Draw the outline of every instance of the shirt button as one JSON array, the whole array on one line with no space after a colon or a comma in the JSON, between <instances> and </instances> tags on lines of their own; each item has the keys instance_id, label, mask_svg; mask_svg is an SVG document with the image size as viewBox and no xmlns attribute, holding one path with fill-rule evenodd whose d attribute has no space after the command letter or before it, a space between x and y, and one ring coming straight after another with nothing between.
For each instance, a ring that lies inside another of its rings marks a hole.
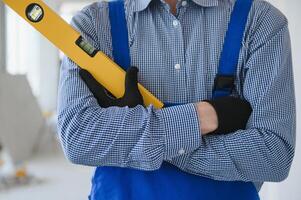
<instances>
[{"instance_id":1,"label":"shirt button","mask_svg":"<svg viewBox=\"0 0 301 200\"><path fill-rule=\"evenodd\" d=\"M182 4L183 8L184 7L187 5L187 1L183 1Z\"/></svg>"},{"instance_id":2,"label":"shirt button","mask_svg":"<svg viewBox=\"0 0 301 200\"><path fill-rule=\"evenodd\" d=\"M181 148L178 153L180 154L178 155L182 155L186 153L184 149L182 148Z\"/></svg>"},{"instance_id":3,"label":"shirt button","mask_svg":"<svg viewBox=\"0 0 301 200\"><path fill-rule=\"evenodd\" d=\"M179 64L177 64L173 67L177 70L180 70L181 69L181 65Z\"/></svg>"},{"instance_id":4,"label":"shirt button","mask_svg":"<svg viewBox=\"0 0 301 200\"><path fill-rule=\"evenodd\" d=\"M179 25L179 22L176 20L173 21L173 26L176 27Z\"/></svg>"}]
</instances>

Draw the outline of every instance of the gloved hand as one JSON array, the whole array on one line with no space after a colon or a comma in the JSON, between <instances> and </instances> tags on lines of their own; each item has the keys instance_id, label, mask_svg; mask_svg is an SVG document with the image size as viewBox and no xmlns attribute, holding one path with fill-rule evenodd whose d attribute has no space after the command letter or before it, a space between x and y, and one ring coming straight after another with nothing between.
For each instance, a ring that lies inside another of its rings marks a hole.
<instances>
[{"instance_id":1,"label":"gloved hand","mask_svg":"<svg viewBox=\"0 0 301 200\"><path fill-rule=\"evenodd\" d=\"M118 99L114 97L99 83L94 78L87 70L81 69L80 70L79 74L90 90L94 95L97 100L99 105L104 108L105 108L113 106L123 107L128 106L132 108L138 105L143 105L143 98L138 88L138 68L134 67L130 67L127 71L126 73L125 82L125 91L124 96Z\"/></svg>"},{"instance_id":2,"label":"gloved hand","mask_svg":"<svg viewBox=\"0 0 301 200\"><path fill-rule=\"evenodd\" d=\"M251 105L245 100L240 99L240 98L228 96L229 97L223 97L211 100L207 100L204 102L207 102L212 105L216 112L218 120L218 128L213 132L210 134L226 133L230 133L236 131L240 129L245 129L247 123L252 111Z\"/></svg>"}]
</instances>

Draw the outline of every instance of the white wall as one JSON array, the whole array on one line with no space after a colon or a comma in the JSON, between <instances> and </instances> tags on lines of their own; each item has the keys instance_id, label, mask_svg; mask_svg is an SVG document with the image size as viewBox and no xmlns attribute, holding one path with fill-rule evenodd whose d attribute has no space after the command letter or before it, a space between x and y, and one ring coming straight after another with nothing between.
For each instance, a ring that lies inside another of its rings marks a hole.
<instances>
[{"instance_id":1,"label":"white wall","mask_svg":"<svg viewBox=\"0 0 301 200\"><path fill-rule=\"evenodd\" d=\"M10 23L7 23L6 28L7 37L6 40L7 43L6 52L14 52L14 54L7 54L5 57L7 61L5 67L10 74L26 74L34 93L37 98L43 112L49 113L56 112L57 92L60 62L59 64L59 50L55 47L37 31L26 23L8 7L7 9L7 20L10 20ZM60 0L44 0L48 5L58 13L59 13L62 2L68 2L70 7L72 7L73 3L75 8L80 9L94 0L76 0L78 1L70 0L66 1ZM12 30L18 30L17 32L13 32ZM0 45L4 49L5 49L4 45ZM3 1L0 0L0 6ZM1 30L5 30L1 28L0 35L1 37ZM2 24L0 27L4 27ZM0 68L1 66L1 61L0 62ZM0 43L1 44L1 38ZM0 58L1 59L1 53Z\"/></svg>"},{"instance_id":2,"label":"white wall","mask_svg":"<svg viewBox=\"0 0 301 200\"><path fill-rule=\"evenodd\" d=\"M59 69L60 65L59 60L59 52L56 47L52 45L49 41L42 36L40 36L40 59L39 59L41 71L40 76L40 90L39 101L43 110L47 112L51 112L56 111L57 93L59 74ZM52 0L43 0L51 7L58 12L59 9L59 4Z\"/></svg>"},{"instance_id":3,"label":"white wall","mask_svg":"<svg viewBox=\"0 0 301 200\"><path fill-rule=\"evenodd\" d=\"M272 4L279 8L287 17L289 21L290 27L291 36L293 53L293 58L295 78L295 83L297 103L297 145L295 157L293 165L288 179L282 183L270 183L266 184L263 188L262 195L262 200L301 200L301 141L300 137L301 127L301 89L297 89L301 87L301 61L300 57L301 51L301 29L300 24L301 14L300 10L301 6L301 0L269 0Z\"/></svg>"},{"instance_id":4,"label":"white wall","mask_svg":"<svg viewBox=\"0 0 301 200\"><path fill-rule=\"evenodd\" d=\"M0 73L3 69L4 71L5 65L5 37L4 22L5 24L4 6L2 1L0 1Z\"/></svg>"},{"instance_id":5,"label":"white wall","mask_svg":"<svg viewBox=\"0 0 301 200\"><path fill-rule=\"evenodd\" d=\"M6 29L6 67L7 71L12 74L26 74L34 94L37 98L43 112L51 112L56 110L58 80L59 72L59 51L51 43L32 27L26 23L13 11L8 6L6 15L8 23L5 25ZM60 5L52 1L50 1L46 3L57 11ZM18 30L17 32L13 30Z\"/></svg>"}]
</instances>

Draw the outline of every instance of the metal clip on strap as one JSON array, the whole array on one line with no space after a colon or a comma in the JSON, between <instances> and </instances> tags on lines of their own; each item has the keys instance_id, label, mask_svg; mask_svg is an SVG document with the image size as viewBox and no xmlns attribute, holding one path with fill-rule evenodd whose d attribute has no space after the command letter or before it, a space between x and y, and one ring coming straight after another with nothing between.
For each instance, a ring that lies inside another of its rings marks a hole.
<instances>
[{"instance_id":1,"label":"metal clip on strap","mask_svg":"<svg viewBox=\"0 0 301 200\"><path fill-rule=\"evenodd\" d=\"M252 6L253 0L237 0L234 6L233 10L226 35L222 52L220 60L218 72L216 77L215 82L213 93L213 98L215 98L232 95L231 94L234 88L234 82L238 63L241 46L248 18L249 13Z\"/></svg>"},{"instance_id":2,"label":"metal clip on strap","mask_svg":"<svg viewBox=\"0 0 301 200\"><path fill-rule=\"evenodd\" d=\"M219 90L223 90L231 93L235 86L234 81L235 81L235 77L231 75L217 75L215 79L214 88L215 91Z\"/></svg>"}]
</instances>

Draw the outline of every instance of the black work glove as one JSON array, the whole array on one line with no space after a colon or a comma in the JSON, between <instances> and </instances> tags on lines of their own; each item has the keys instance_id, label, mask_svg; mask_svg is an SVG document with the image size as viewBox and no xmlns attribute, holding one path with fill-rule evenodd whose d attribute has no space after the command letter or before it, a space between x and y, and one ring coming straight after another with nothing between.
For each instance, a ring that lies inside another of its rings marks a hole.
<instances>
[{"instance_id":1,"label":"black work glove","mask_svg":"<svg viewBox=\"0 0 301 200\"><path fill-rule=\"evenodd\" d=\"M211 134L226 133L230 133L241 129L245 129L247 123L250 116L252 112L252 110L251 106L248 101L240 99L240 98L228 96L229 97L223 97L211 100L207 100L204 102L207 102L213 106L217 114L218 120L218 128Z\"/></svg>"},{"instance_id":2,"label":"black work glove","mask_svg":"<svg viewBox=\"0 0 301 200\"><path fill-rule=\"evenodd\" d=\"M99 105L104 108L105 108L113 106L123 107L127 106L131 108L132 108L138 105L143 105L143 98L138 88L138 68L134 67L130 67L127 71L126 73L125 82L125 91L124 96L118 99L114 97L99 83L94 78L87 70L82 69L81 68L79 73L81 77L86 84L97 100Z\"/></svg>"}]
</instances>

